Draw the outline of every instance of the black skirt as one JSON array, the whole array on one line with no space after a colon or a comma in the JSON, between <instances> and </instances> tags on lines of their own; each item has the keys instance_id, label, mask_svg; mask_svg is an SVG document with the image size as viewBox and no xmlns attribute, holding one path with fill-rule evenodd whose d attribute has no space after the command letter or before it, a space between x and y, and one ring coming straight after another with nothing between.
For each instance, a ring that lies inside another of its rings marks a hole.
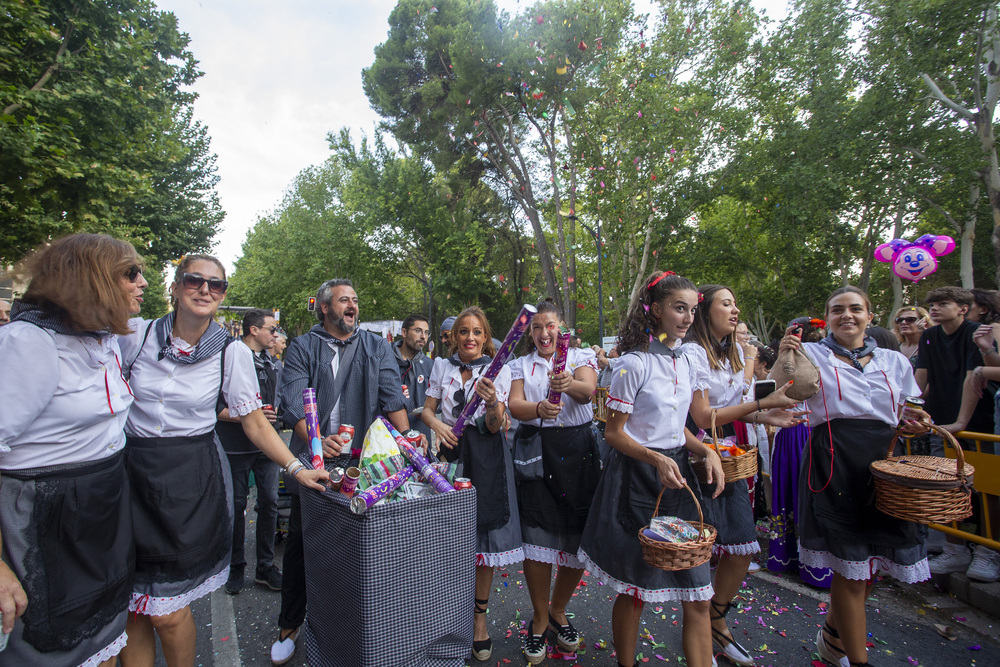
<instances>
[{"instance_id":1,"label":"black skirt","mask_svg":"<svg viewBox=\"0 0 1000 667\"><path fill-rule=\"evenodd\" d=\"M875 506L874 482L869 467L872 462L883 458L894 433L894 429L881 421L864 419L834 419L813 429L803 457L799 483L799 525L800 561L812 567L829 567L848 579L871 579L879 568L901 581L910 583L926 580L929 576L925 544L926 526L889 517Z\"/></svg>"}]
</instances>

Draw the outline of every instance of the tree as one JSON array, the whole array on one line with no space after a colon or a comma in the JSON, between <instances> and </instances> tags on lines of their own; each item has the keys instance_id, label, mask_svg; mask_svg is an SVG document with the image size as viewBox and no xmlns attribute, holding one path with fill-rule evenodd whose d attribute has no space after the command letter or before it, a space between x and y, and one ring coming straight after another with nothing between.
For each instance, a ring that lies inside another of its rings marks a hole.
<instances>
[{"instance_id":1,"label":"tree","mask_svg":"<svg viewBox=\"0 0 1000 667\"><path fill-rule=\"evenodd\" d=\"M185 34L179 33L174 15L157 11L149 0L87 1L83 0L30 0L5 3L0 23L0 264L10 264L39 243L74 231L107 232L132 240L144 255L163 261L189 251L207 249L223 214L214 193L216 175L205 128L192 121L190 107L196 96L184 90L200 76Z\"/></svg>"}]
</instances>

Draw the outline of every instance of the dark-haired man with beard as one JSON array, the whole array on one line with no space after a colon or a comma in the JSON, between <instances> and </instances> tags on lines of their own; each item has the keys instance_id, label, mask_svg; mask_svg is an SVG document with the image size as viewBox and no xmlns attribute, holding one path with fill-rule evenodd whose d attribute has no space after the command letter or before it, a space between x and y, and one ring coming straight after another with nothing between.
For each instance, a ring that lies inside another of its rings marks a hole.
<instances>
[{"instance_id":1,"label":"dark-haired man with beard","mask_svg":"<svg viewBox=\"0 0 1000 667\"><path fill-rule=\"evenodd\" d=\"M324 459L346 469L356 462L359 454L337 434L342 423L355 426L357 448L367 429L379 414L385 415L402 434L410 429L395 356L390 344L378 335L360 329L358 297L351 282L345 279L334 279L323 283L316 295L318 323L307 334L294 338L286 349L279 393L282 420L294 429L289 449L298 457L309 451L302 392L307 387L315 388ZM289 490L293 493L288 533L283 561L282 599L279 620L279 636L271 648L272 664L281 665L291 659L306 610L306 586L299 497L290 485Z\"/></svg>"}]
</instances>

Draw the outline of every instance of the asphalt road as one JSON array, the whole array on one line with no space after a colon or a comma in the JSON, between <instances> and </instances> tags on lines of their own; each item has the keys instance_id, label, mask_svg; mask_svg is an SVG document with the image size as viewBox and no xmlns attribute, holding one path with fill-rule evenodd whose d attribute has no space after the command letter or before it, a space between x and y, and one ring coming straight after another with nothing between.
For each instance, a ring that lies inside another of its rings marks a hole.
<instances>
[{"instance_id":1,"label":"asphalt road","mask_svg":"<svg viewBox=\"0 0 1000 667\"><path fill-rule=\"evenodd\" d=\"M1000 666L1000 622L971 610L930 584L904 586L885 578L877 585L868 607L871 665L880 667L895 666L951 667L969 665ZM795 576L764 573L748 577L737 603L741 609L730 611L730 624L741 643L751 651L761 666L811 666L816 659L814 641L829 600L827 593L807 587ZM222 589L192 605L199 631L197 665L220 667L270 665L269 648L277 633L276 622L281 595L249 581L249 585L237 596L228 596ZM493 657L483 664L470 660L469 664L496 667L527 664L520 651L519 635L524 620L531 618L530 605L520 565L497 570L488 618L494 643ZM583 633L584 644L573 659L550 657L543 665L617 665L612 652L610 622L613 593L589 574L581 583L570 605L574 625ZM680 604L647 605L643 618L640 665L684 664L680 648ZM252 573L253 559L254 512L247 510L248 573ZM953 628L957 638L950 642L939 634L935 624ZM302 644L289 665L307 665ZM411 622L433 623L433 619L407 619ZM603 640L608 648L594 648Z\"/></svg>"}]
</instances>

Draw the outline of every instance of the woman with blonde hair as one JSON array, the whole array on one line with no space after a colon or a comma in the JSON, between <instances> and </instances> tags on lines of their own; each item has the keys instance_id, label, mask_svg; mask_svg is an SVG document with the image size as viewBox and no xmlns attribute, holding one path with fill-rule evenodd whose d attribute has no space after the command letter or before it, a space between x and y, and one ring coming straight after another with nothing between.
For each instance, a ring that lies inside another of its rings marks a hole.
<instances>
[{"instance_id":1,"label":"woman with blonde hair","mask_svg":"<svg viewBox=\"0 0 1000 667\"><path fill-rule=\"evenodd\" d=\"M913 365L916 360L919 342L922 333L931 324L927 310L918 306L904 306L895 313L892 331L900 342L900 350Z\"/></svg>"},{"instance_id":2,"label":"woman with blonde hair","mask_svg":"<svg viewBox=\"0 0 1000 667\"><path fill-rule=\"evenodd\" d=\"M0 563L0 608L9 643L0 658L4 664L41 666L113 665L126 640L126 617L135 561L129 486L123 459L125 421L134 397L123 375L119 336L129 334L128 318L138 313L146 285L140 260L131 244L104 235L80 234L61 238L33 255L24 267L31 278L27 291L13 306L11 323L0 329L0 364L9 380L0 384L0 399L5 411L0 427L0 535L3 559Z\"/></svg>"},{"instance_id":3,"label":"woman with blonde hair","mask_svg":"<svg viewBox=\"0 0 1000 667\"><path fill-rule=\"evenodd\" d=\"M215 257L191 254L180 261L170 288L173 311L158 320L131 320L135 332L121 340L135 399L127 424L126 467L132 487L132 503L136 544L136 580L129 609L128 643L121 655L124 666L152 667L155 659L155 633L159 635L167 665L194 665L196 632L189 604L223 585L228 577L233 499L228 461L214 433L220 394L232 415L238 416L249 439L299 483L321 491L328 474L322 470L307 470L290 452L263 413L251 350L244 344L229 346L230 339L214 318L228 287L223 266Z\"/></svg>"}]
</instances>

